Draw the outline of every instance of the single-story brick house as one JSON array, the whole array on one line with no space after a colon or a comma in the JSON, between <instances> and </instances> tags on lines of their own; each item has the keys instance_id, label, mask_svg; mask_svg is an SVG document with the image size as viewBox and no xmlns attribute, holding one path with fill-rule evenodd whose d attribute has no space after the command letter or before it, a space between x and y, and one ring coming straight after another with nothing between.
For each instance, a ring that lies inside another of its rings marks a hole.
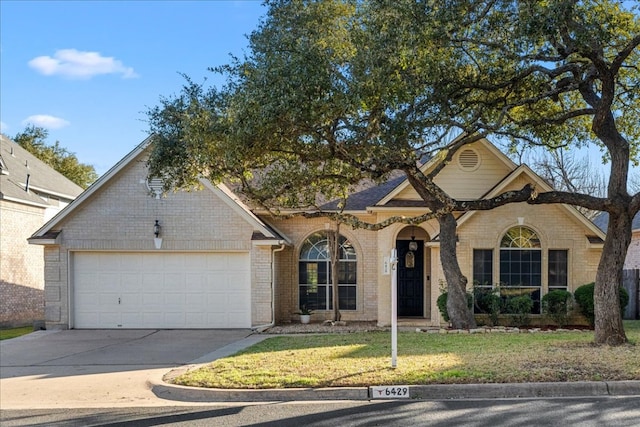
<instances>
[{"instance_id":1,"label":"single-story brick house","mask_svg":"<svg viewBox=\"0 0 640 427\"><path fill-rule=\"evenodd\" d=\"M214 185L202 179L202 191L169 193L166 198L153 196L158 184L148 180L146 164L150 138L138 146L64 210L34 234L29 242L45 246L46 311L48 328L256 328L275 323L295 321L301 305L314 309L313 322L331 317L331 303L326 234L333 225L326 219L274 218L250 209L224 185ZM476 282L487 285L503 282L530 294L537 301L552 288L572 289L594 280L605 234L576 210L566 205L534 206L519 202L489 211L464 213L458 216L458 256L463 273ZM417 226L395 224L377 232L342 226L339 295L342 318L348 321L375 321L380 325L389 325L391 320L389 258L392 248L398 248L398 314L403 321L419 326L438 325L442 321L435 302L445 281L439 259L438 222L432 219ZM438 176L437 182L452 196L459 199L490 197L532 182L543 191L550 187L525 165L518 166L487 140L482 140L460 151ZM353 194L345 210L369 222L378 222L393 215L417 215L426 211L422 201L402 177Z\"/></svg>"},{"instance_id":2,"label":"single-story brick house","mask_svg":"<svg viewBox=\"0 0 640 427\"><path fill-rule=\"evenodd\" d=\"M82 188L65 177L5 136L0 134L0 327L24 326L44 320L44 270L43 247L28 245L27 239L47 221L66 206L82 192Z\"/></svg>"}]
</instances>

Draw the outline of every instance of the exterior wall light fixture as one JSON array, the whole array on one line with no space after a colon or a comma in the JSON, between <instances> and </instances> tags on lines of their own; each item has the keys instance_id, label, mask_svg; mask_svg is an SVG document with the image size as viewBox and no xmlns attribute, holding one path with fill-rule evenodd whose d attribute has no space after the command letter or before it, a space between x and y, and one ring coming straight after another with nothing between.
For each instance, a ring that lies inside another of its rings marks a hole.
<instances>
[{"instance_id":1,"label":"exterior wall light fixture","mask_svg":"<svg viewBox=\"0 0 640 427\"><path fill-rule=\"evenodd\" d=\"M156 219L155 222L153 229L154 236L154 245L156 249L160 249L162 245L162 238L160 237L161 229L161 225L159 224L159 220Z\"/></svg>"}]
</instances>

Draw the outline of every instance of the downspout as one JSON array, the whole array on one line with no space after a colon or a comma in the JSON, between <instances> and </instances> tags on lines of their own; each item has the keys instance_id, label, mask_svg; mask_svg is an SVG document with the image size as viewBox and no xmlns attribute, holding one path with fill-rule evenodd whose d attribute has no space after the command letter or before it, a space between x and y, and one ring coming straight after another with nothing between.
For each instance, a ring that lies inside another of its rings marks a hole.
<instances>
[{"instance_id":1,"label":"downspout","mask_svg":"<svg viewBox=\"0 0 640 427\"><path fill-rule=\"evenodd\" d=\"M260 332L264 330L274 326L275 322L275 278L276 274L275 261L275 253L280 252L284 250L286 246L283 241L279 241L280 247L271 250L271 322L267 324L259 325L252 328L255 331Z\"/></svg>"}]
</instances>

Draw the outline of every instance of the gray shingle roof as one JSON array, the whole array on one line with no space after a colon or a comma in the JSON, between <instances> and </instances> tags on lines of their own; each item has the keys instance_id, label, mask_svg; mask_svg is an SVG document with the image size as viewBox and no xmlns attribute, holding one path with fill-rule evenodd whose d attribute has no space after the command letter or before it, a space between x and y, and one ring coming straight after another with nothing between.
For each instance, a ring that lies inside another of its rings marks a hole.
<instances>
[{"instance_id":1,"label":"gray shingle roof","mask_svg":"<svg viewBox=\"0 0 640 427\"><path fill-rule=\"evenodd\" d=\"M368 207L374 206L388 194L404 181L406 178L404 174L401 175L396 177L393 177L381 184L377 184L373 182L368 182L364 185L364 189L351 194L347 200L345 211L364 210ZM322 209L327 210L336 210L338 201L332 201L322 206Z\"/></svg>"},{"instance_id":2,"label":"gray shingle roof","mask_svg":"<svg viewBox=\"0 0 640 427\"><path fill-rule=\"evenodd\" d=\"M608 224L609 216L608 212L603 212L596 217L593 221L595 225L599 227L602 231L606 233ZM632 222L632 230L640 230L640 213L635 215L635 216Z\"/></svg>"},{"instance_id":3,"label":"gray shingle roof","mask_svg":"<svg viewBox=\"0 0 640 427\"><path fill-rule=\"evenodd\" d=\"M81 193L83 189L24 149L18 144L3 135L0 135L0 197L31 203L47 204L44 200L35 193L56 196L72 200ZM26 192L27 174L29 178L29 186L35 192Z\"/></svg>"}]
</instances>

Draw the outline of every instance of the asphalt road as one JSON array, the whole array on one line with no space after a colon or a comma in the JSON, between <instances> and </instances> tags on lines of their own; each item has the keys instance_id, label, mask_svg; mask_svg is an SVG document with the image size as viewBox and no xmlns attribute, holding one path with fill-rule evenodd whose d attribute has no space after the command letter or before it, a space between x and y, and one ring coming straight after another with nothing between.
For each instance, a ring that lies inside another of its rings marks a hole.
<instances>
[{"instance_id":1,"label":"asphalt road","mask_svg":"<svg viewBox=\"0 0 640 427\"><path fill-rule=\"evenodd\" d=\"M284 427L312 426L342 427L361 426L459 426L482 427L505 426L578 426L583 427L640 426L640 397L591 397L587 398L456 400L441 401L303 402L244 404L215 404L206 406L180 407L107 408L84 409L8 410L0 411L0 423L3 427L26 426L114 426L134 427L155 426L211 426L220 427L243 426L273 426Z\"/></svg>"}]
</instances>

